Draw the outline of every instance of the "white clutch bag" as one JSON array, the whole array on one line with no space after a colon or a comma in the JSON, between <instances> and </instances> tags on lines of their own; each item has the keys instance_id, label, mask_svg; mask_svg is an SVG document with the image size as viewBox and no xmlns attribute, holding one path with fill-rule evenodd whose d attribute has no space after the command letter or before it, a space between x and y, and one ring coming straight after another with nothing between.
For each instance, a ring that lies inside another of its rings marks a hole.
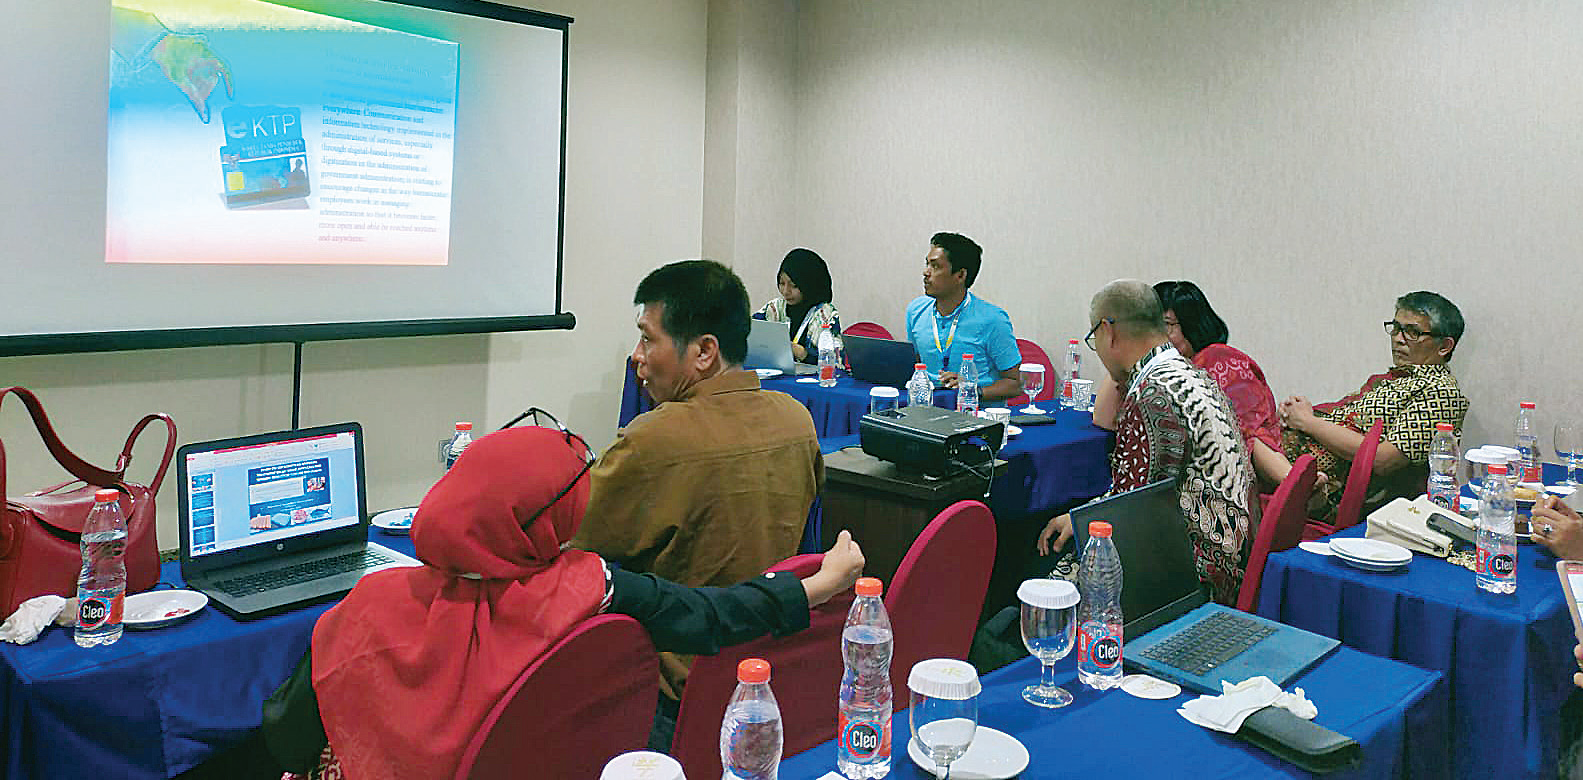
<instances>
[{"instance_id":1,"label":"white clutch bag","mask_svg":"<svg viewBox=\"0 0 1583 780\"><path fill-rule=\"evenodd\" d=\"M1366 538L1389 541L1415 551L1443 558L1448 556L1453 540L1445 534L1427 527L1428 518L1440 509L1426 498L1421 496L1415 499L1398 498L1376 510L1367 517Z\"/></svg>"}]
</instances>

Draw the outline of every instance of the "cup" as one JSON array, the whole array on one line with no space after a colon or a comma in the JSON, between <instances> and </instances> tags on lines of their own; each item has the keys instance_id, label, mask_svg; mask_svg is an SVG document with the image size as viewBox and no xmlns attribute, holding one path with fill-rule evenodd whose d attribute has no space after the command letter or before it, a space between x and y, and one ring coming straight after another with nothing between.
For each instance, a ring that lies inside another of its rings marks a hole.
<instances>
[{"instance_id":1,"label":"cup","mask_svg":"<svg viewBox=\"0 0 1583 780\"><path fill-rule=\"evenodd\" d=\"M982 415L986 419L1003 424L1009 424L1010 420L1011 412L1010 408L1004 407L991 407L983 410Z\"/></svg>"},{"instance_id":2,"label":"cup","mask_svg":"<svg viewBox=\"0 0 1583 780\"><path fill-rule=\"evenodd\" d=\"M1094 403L1094 380L1078 378L1071 380L1072 392L1071 408L1076 411L1092 412Z\"/></svg>"},{"instance_id":3,"label":"cup","mask_svg":"<svg viewBox=\"0 0 1583 780\"><path fill-rule=\"evenodd\" d=\"M870 397L869 414L877 414L898 409L900 393L897 388L886 386L878 386L870 389Z\"/></svg>"},{"instance_id":4,"label":"cup","mask_svg":"<svg viewBox=\"0 0 1583 780\"><path fill-rule=\"evenodd\" d=\"M683 769L677 760L665 754L643 750L618 755L606 764L600 776L600 780L685 780Z\"/></svg>"}]
</instances>

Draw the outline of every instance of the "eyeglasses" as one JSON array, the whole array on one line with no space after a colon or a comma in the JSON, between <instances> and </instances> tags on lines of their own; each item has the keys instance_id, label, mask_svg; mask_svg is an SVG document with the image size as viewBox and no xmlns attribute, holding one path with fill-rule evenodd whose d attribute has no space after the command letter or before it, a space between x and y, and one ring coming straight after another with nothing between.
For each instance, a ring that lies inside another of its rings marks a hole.
<instances>
[{"instance_id":1,"label":"eyeglasses","mask_svg":"<svg viewBox=\"0 0 1583 780\"><path fill-rule=\"evenodd\" d=\"M1095 323L1083 340L1089 349L1097 352L1095 338L1098 328L1102 325L1108 323L1114 324L1114 319L1110 318L1102 318Z\"/></svg>"},{"instance_id":2,"label":"eyeglasses","mask_svg":"<svg viewBox=\"0 0 1583 780\"><path fill-rule=\"evenodd\" d=\"M1386 333L1391 336L1402 334L1407 341L1416 341L1431 336L1437 337L1441 334L1423 330L1413 325L1403 324L1392 320L1383 322L1383 326Z\"/></svg>"},{"instance_id":3,"label":"eyeglasses","mask_svg":"<svg viewBox=\"0 0 1583 780\"><path fill-rule=\"evenodd\" d=\"M571 431L549 412L537 407L531 407L501 427L500 431L512 427L525 419L531 418L534 426L558 431L563 434L567 446L575 452L579 449L572 444L574 440L581 445L581 456L585 464L569 481L564 487L555 494L545 506L537 511L521 525L525 528L531 527L534 521L571 491L591 468L597 460L591 449L581 436Z\"/></svg>"}]
</instances>

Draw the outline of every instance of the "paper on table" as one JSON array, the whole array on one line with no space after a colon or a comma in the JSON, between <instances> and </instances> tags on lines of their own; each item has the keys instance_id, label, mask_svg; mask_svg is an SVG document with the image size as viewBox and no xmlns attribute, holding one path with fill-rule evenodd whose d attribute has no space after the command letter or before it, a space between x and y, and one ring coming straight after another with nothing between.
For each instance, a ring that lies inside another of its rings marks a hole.
<instances>
[{"instance_id":1,"label":"paper on table","mask_svg":"<svg viewBox=\"0 0 1583 780\"><path fill-rule=\"evenodd\" d=\"M1266 676L1257 676L1236 684L1222 681L1223 694L1219 696L1204 695L1185 703L1177 712L1188 721L1209 729L1230 733L1237 732L1246 718L1266 706L1279 706L1302 718L1311 719L1317 716L1317 708L1309 701L1301 688L1294 688L1294 693L1285 693Z\"/></svg>"}]
</instances>

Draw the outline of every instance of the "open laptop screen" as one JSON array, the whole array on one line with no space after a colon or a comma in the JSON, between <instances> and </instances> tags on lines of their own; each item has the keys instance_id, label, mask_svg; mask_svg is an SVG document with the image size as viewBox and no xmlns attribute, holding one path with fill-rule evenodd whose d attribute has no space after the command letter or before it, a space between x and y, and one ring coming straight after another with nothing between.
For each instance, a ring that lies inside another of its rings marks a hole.
<instances>
[{"instance_id":1,"label":"open laptop screen","mask_svg":"<svg viewBox=\"0 0 1583 780\"><path fill-rule=\"evenodd\" d=\"M349 430L226 448L184 452L185 496L189 514L187 546L193 558L360 524L361 501L356 433Z\"/></svg>"}]
</instances>

